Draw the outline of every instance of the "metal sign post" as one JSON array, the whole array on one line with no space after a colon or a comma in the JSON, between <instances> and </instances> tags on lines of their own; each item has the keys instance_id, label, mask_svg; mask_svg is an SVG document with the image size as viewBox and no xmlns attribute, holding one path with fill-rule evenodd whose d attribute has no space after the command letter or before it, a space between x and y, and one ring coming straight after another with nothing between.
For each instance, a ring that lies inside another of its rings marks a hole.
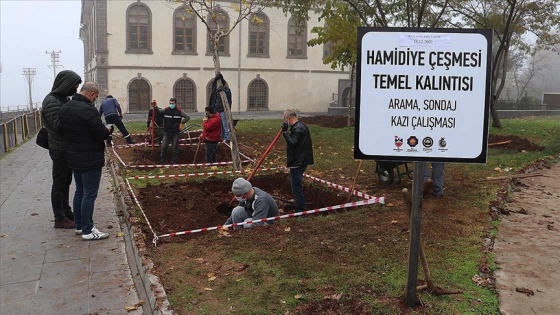
<instances>
[{"instance_id":1,"label":"metal sign post","mask_svg":"<svg viewBox=\"0 0 560 315\"><path fill-rule=\"evenodd\" d=\"M416 162L414 168L412 196L412 206L410 220L410 241L408 259L408 275L405 296L405 304L410 307L414 307L417 303L417 289L418 267L418 263L420 250L421 228L422 195L423 181L423 170L425 166L425 162Z\"/></svg>"}]
</instances>

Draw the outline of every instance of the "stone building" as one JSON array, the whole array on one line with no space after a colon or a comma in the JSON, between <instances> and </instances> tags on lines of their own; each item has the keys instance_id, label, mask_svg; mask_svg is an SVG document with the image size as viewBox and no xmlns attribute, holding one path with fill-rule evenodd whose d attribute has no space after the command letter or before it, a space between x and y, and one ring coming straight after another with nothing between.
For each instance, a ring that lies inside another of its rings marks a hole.
<instances>
[{"instance_id":1,"label":"stone building","mask_svg":"<svg viewBox=\"0 0 560 315\"><path fill-rule=\"evenodd\" d=\"M210 84L215 72L206 27L195 15L189 14L177 4L163 0L82 0L80 37L84 44L85 79L97 82L101 88L101 99L109 93L119 100L125 112L143 112L148 110L151 99L156 99L161 106L166 104L170 97L176 97L180 107L189 112L203 112L208 102ZM306 23L303 31L299 33L294 19L277 8L266 7L259 16L260 24L253 24L245 19L219 44L221 70L233 93L232 112L271 110L280 110L293 107L305 112L326 112L330 102L337 97L339 80L348 78L348 73L330 68L322 63L323 55L329 53L329 45L307 47L306 43L313 35L309 31L316 26L325 26L315 16ZM222 27L231 28L238 14L231 8L239 1L219 1L218 10L225 16Z\"/></svg>"}]
</instances>

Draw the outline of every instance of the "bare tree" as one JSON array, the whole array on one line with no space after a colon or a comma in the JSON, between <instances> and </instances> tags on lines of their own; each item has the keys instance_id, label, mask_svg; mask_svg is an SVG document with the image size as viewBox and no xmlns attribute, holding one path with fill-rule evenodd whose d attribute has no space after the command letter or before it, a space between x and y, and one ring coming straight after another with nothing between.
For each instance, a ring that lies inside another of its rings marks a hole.
<instances>
[{"instance_id":1,"label":"bare tree","mask_svg":"<svg viewBox=\"0 0 560 315\"><path fill-rule=\"evenodd\" d=\"M236 27L244 20L248 20L252 23L259 23L257 16L263 9L267 1L243 0L235 3L231 2L210 0L167 0L170 2L180 4L187 14L193 14L205 25L212 47L214 68L215 76L220 72L220 46ZM224 108L228 128L230 132L230 143L233 165L235 170L241 171L241 164L235 130L231 116L231 109L225 93L222 89L218 89ZM235 13L235 18L231 26L224 24L228 19L224 12L225 9ZM222 85L221 80L217 80L218 88Z\"/></svg>"}]
</instances>

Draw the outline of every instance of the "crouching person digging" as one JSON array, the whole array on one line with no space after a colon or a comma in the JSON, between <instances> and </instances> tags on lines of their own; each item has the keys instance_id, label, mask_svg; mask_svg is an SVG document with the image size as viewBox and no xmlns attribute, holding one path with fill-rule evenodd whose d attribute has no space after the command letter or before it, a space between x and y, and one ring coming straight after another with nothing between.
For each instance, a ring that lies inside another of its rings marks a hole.
<instances>
[{"instance_id":1,"label":"crouching person digging","mask_svg":"<svg viewBox=\"0 0 560 315\"><path fill-rule=\"evenodd\" d=\"M239 226L235 226L234 229L268 225L270 222L247 223L243 223L244 222L262 219L279 215L278 206L271 195L256 187L252 187L250 182L242 178L237 178L232 185L232 192L239 203L239 205L234 208L231 215L225 223L224 225L227 225L235 223L241 223Z\"/></svg>"}]
</instances>

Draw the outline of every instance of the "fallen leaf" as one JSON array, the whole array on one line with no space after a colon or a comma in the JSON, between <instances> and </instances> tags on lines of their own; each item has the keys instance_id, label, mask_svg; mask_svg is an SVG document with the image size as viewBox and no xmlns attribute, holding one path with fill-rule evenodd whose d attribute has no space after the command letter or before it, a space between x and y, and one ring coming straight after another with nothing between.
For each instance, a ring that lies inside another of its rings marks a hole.
<instances>
[{"instance_id":1,"label":"fallen leaf","mask_svg":"<svg viewBox=\"0 0 560 315\"><path fill-rule=\"evenodd\" d=\"M196 258L195 261L200 264L204 263L204 259L202 258Z\"/></svg>"},{"instance_id":2,"label":"fallen leaf","mask_svg":"<svg viewBox=\"0 0 560 315\"><path fill-rule=\"evenodd\" d=\"M395 205L392 203L387 203L386 206L388 207L392 207Z\"/></svg>"},{"instance_id":3,"label":"fallen leaf","mask_svg":"<svg viewBox=\"0 0 560 315\"><path fill-rule=\"evenodd\" d=\"M40 214L37 213L31 213L31 216L36 216Z\"/></svg>"},{"instance_id":4,"label":"fallen leaf","mask_svg":"<svg viewBox=\"0 0 560 315\"><path fill-rule=\"evenodd\" d=\"M398 222L398 220L393 220L392 219L391 224L397 224Z\"/></svg>"},{"instance_id":5,"label":"fallen leaf","mask_svg":"<svg viewBox=\"0 0 560 315\"><path fill-rule=\"evenodd\" d=\"M210 288L204 288L205 291L212 291L212 289Z\"/></svg>"},{"instance_id":6,"label":"fallen leaf","mask_svg":"<svg viewBox=\"0 0 560 315\"><path fill-rule=\"evenodd\" d=\"M283 230L287 232L288 232L292 229L289 227L288 227Z\"/></svg>"},{"instance_id":7,"label":"fallen leaf","mask_svg":"<svg viewBox=\"0 0 560 315\"><path fill-rule=\"evenodd\" d=\"M8 236L8 234L4 234L0 236L2 238L4 238Z\"/></svg>"},{"instance_id":8,"label":"fallen leaf","mask_svg":"<svg viewBox=\"0 0 560 315\"><path fill-rule=\"evenodd\" d=\"M534 291L530 289L522 287L516 287L516 291L524 294L528 296L532 296L534 295Z\"/></svg>"},{"instance_id":9,"label":"fallen leaf","mask_svg":"<svg viewBox=\"0 0 560 315\"><path fill-rule=\"evenodd\" d=\"M300 299L304 296L301 294L297 294L293 297L296 299Z\"/></svg>"},{"instance_id":10,"label":"fallen leaf","mask_svg":"<svg viewBox=\"0 0 560 315\"><path fill-rule=\"evenodd\" d=\"M209 281L213 281L218 277L214 276L211 276L213 277L209 277L208 280Z\"/></svg>"},{"instance_id":11,"label":"fallen leaf","mask_svg":"<svg viewBox=\"0 0 560 315\"><path fill-rule=\"evenodd\" d=\"M123 237L124 236L124 232L118 232L117 235L117 237Z\"/></svg>"}]
</instances>

